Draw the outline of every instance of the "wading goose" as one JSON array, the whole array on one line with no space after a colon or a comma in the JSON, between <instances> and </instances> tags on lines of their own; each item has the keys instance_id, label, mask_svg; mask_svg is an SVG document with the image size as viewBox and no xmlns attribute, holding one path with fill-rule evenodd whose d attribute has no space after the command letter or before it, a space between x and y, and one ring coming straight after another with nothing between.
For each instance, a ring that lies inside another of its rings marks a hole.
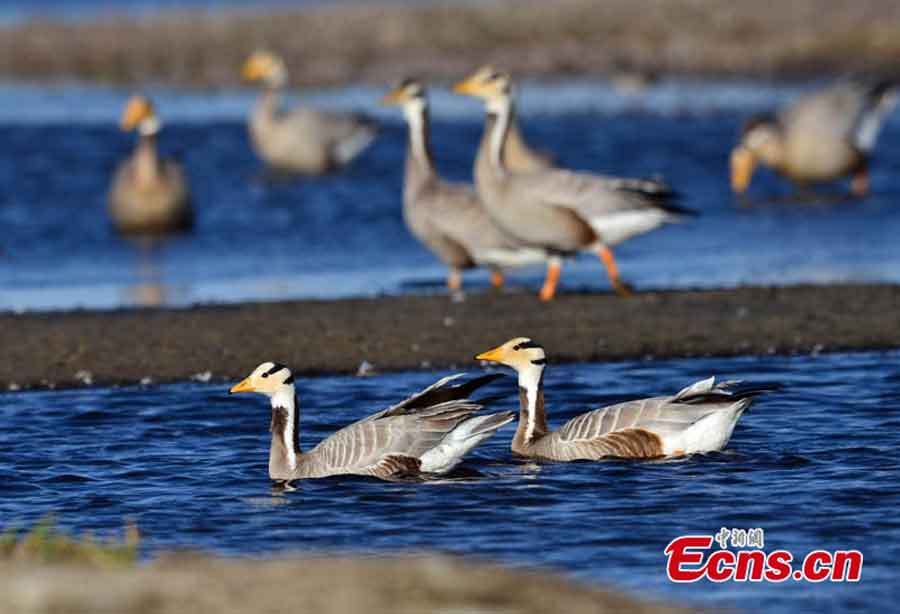
<instances>
[{"instance_id":1,"label":"wading goose","mask_svg":"<svg viewBox=\"0 0 900 614\"><path fill-rule=\"evenodd\" d=\"M433 163L430 141L428 104L425 89L418 80L406 79L381 99L382 104L402 106L409 130L403 197L403 215L410 232L436 255L449 269L447 285L453 291L461 288L461 271L477 266L484 266L492 269L492 284L496 287L503 284L502 268L545 261L548 255L544 250L526 248L497 228L485 211L472 187L445 182L438 176Z\"/></svg>"},{"instance_id":2,"label":"wading goose","mask_svg":"<svg viewBox=\"0 0 900 614\"><path fill-rule=\"evenodd\" d=\"M156 138L161 126L153 105L145 96L134 96L128 101L121 120L121 129L128 131L136 129L139 135L137 145L132 155L120 164L114 176L109 195L109 214L116 229L123 234L161 234L189 230L194 222L187 183L181 166L174 161L160 159L157 151Z\"/></svg>"},{"instance_id":3,"label":"wading goose","mask_svg":"<svg viewBox=\"0 0 900 614\"><path fill-rule=\"evenodd\" d=\"M852 176L851 191L858 196L867 195L869 187L868 168L870 155L878 135L883 117L892 109L896 100L896 88L886 83L869 85L853 82L843 82L821 91L808 94L776 114L761 115L750 119L743 128L739 143L731 154L731 184L735 193L743 193L748 188L756 165L762 163L800 185L822 182Z\"/></svg>"},{"instance_id":4,"label":"wading goose","mask_svg":"<svg viewBox=\"0 0 900 614\"><path fill-rule=\"evenodd\" d=\"M509 412L472 417L482 406L466 397L474 391L496 378L490 376L477 378L456 386L448 385L460 375L442 379L426 389L393 406L347 426L322 441L308 452L302 452L299 443L299 415L292 372L283 365L267 361L257 367L251 375L230 389L230 393L255 392L269 396L272 408L269 471L271 480L284 481L303 478L316 478L345 474L366 475L386 479L445 473L457 465L465 454L514 418Z\"/></svg>"},{"instance_id":5,"label":"wading goose","mask_svg":"<svg viewBox=\"0 0 900 614\"><path fill-rule=\"evenodd\" d=\"M572 419L555 431L548 429L544 406L543 377L546 362L545 351L536 343L525 337L513 339L494 349L478 355L475 359L495 362L514 368L518 374L520 405L519 424L512 443L512 452L522 456L557 461L596 460L608 457L633 458L655 458L721 450L726 445L739 418L758 394L778 387L773 385L736 382L715 383L714 377L700 381L672 396L650 398L626 402L588 412Z\"/></svg>"},{"instance_id":6,"label":"wading goose","mask_svg":"<svg viewBox=\"0 0 900 614\"><path fill-rule=\"evenodd\" d=\"M279 109L280 95L286 83L287 71L283 60L275 54L265 51L256 51L243 64L242 75L246 80L262 83L264 90L249 121L249 131L257 155L273 169L286 173L321 174L334 170L350 161L371 143L377 134L377 124L371 119L361 114L325 112L301 108L285 111Z\"/></svg>"},{"instance_id":7,"label":"wading goose","mask_svg":"<svg viewBox=\"0 0 900 614\"><path fill-rule=\"evenodd\" d=\"M489 214L504 231L528 245L545 249L557 255L548 260L547 276L539 296L544 300L553 299L561 269L561 257L589 249L597 253L604 263L613 286L622 295L630 294L628 287L620 278L611 247L621 242L654 229L665 223L678 221L687 211L671 204L673 193L663 182L652 180L606 177L557 169L536 170L529 173L513 173L505 161L504 148L514 116L510 76L504 73L482 69L453 87L455 92L483 98L487 111L485 137L488 141L487 147L480 150L475 165L475 180L477 191Z\"/></svg>"}]
</instances>

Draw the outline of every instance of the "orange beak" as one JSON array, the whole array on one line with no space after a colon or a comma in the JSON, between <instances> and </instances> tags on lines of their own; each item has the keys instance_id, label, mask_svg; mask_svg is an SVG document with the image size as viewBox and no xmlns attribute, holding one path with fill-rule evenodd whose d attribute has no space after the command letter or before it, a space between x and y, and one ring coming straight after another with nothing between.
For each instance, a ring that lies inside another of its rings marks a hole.
<instances>
[{"instance_id":1,"label":"orange beak","mask_svg":"<svg viewBox=\"0 0 900 614\"><path fill-rule=\"evenodd\" d=\"M484 360L493 362L502 363L505 353L503 346L499 346L483 353L478 354L475 358L477 360Z\"/></svg>"},{"instance_id":2,"label":"orange beak","mask_svg":"<svg viewBox=\"0 0 900 614\"><path fill-rule=\"evenodd\" d=\"M742 145L738 145L732 152L731 157L731 186L733 191L738 194L745 192L749 186L754 171L757 163L755 155L748 149Z\"/></svg>"},{"instance_id":3,"label":"orange beak","mask_svg":"<svg viewBox=\"0 0 900 614\"><path fill-rule=\"evenodd\" d=\"M254 392L255 388L253 386L250 382L250 378L248 377L232 387L229 391L229 394L244 392Z\"/></svg>"}]
</instances>

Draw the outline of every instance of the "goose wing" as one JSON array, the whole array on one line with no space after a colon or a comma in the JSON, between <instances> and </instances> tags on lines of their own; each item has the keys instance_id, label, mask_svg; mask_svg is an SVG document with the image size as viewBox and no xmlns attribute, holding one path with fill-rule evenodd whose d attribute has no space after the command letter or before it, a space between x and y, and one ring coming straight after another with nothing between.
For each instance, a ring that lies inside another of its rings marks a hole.
<instances>
[{"instance_id":1,"label":"goose wing","mask_svg":"<svg viewBox=\"0 0 900 614\"><path fill-rule=\"evenodd\" d=\"M712 376L687 387L674 396L656 397L630 401L595 410L575 417L553 433L554 443L558 448L565 449L572 458L598 458L608 456L649 458L663 455L662 439L681 433L700 420L716 412L734 409L734 404L778 387L772 384L759 384L730 381L717 384Z\"/></svg>"},{"instance_id":2,"label":"goose wing","mask_svg":"<svg viewBox=\"0 0 900 614\"><path fill-rule=\"evenodd\" d=\"M896 98L895 88L888 82L870 83L848 81L839 83L825 90L806 95L780 113L778 119L788 132L789 137L794 134L821 135L822 139L834 139L852 143L863 151L868 151L873 147L883 116L893 108Z\"/></svg>"},{"instance_id":3,"label":"goose wing","mask_svg":"<svg viewBox=\"0 0 900 614\"><path fill-rule=\"evenodd\" d=\"M569 209L590 225L603 241L613 244L649 230L666 221L675 221L680 216L693 213L674 204L676 195L664 182L650 179L621 178L554 169L512 176L510 184L514 189L513 197L536 199L541 205Z\"/></svg>"},{"instance_id":4,"label":"goose wing","mask_svg":"<svg viewBox=\"0 0 900 614\"><path fill-rule=\"evenodd\" d=\"M482 408L481 404L467 399L472 392L503 375L489 374L455 385L451 385L463 375L457 374L443 378L425 389L388 408L341 429L318 444L309 454L323 468L335 473L369 473L386 456L397 455L417 458L440 443L446 435Z\"/></svg>"},{"instance_id":5,"label":"goose wing","mask_svg":"<svg viewBox=\"0 0 900 614\"><path fill-rule=\"evenodd\" d=\"M366 419L347 426L321 442L309 454L323 467L333 473L370 473L372 467L377 466L385 457L398 455L416 458L440 444L446 435L483 407L475 402L464 400L452 400L429 407L417 408L395 414L385 414L379 417Z\"/></svg>"},{"instance_id":6,"label":"goose wing","mask_svg":"<svg viewBox=\"0 0 900 614\"><path fill-rule=\"evenodd\" d=\"M347 144L365 140L366 144L374 137L378 127L376 121L361 113L330 112L305 108L296 108L276 116L276 121L280 129L293 133L300 138L334 148L340 148Z\"/></svg>"}]
</instances>

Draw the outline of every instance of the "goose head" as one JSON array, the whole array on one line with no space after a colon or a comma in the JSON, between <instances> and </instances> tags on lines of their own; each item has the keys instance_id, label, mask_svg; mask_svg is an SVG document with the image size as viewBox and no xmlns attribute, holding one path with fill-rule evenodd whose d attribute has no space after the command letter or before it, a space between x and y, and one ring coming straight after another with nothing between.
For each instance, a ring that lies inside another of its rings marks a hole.
<instances>
[{"instance_id":1,"label":"goose head","mask_svg":"<svg viewBox=\"0 0 900 614\"><path fill-rule=\"evenodd\" d=\"M507 73L495 70L492 66L483 66L465 79L457 83L452 87L452 91L456 93L481 98L484 102L489 111L497 111L509 105L512 95L512 77Z\"/></svg>"},{"instance_id":2,"label":"goose head","mask_svg":"<svg viewBox=\"0 0 900 614\"><path fill-rule=\"evenodd\" d=\"M229 393L253 392L265 395L271 398L287 393L293 394L294 380L292 373L286 366L275 362L263 362L250 375L237 384L230 388Z\"/></svg>"},{"instance_id":3,"label":"goose head","mask_svg":"<svg viewBox=\"0 0 900 614\"><path fill-rule=\"evenodd\" d=\"M421 114L427 107L427 102L426 91L423 85L418 79L408 78L399 83L380 99L380 104L387 106L402 106L408 119L411 114Z\"/></svg>"},{"instance_id":4,"label":"goose head","mask_svg":"<svg viewBox=\"0 0 900 614\"><path fill-rule=\"evenodd\" d=\"M748 120L742 129L739 143L733 150L731 154L731 182L732 190L736 193L743 193L749 186L754 170L760 161L776 169L781 164L782 150L782 136L781 131L774 117L770 115L759 115Z\"/></svg>"},{"instance_id":5,"label":"goose head","mask_svg":"<svg viewBox=\"0 0 900 614\"><path fill-rule=\"evenodd\" d=\"M544 349L537 343L528 337L516 337L495 348L477 355L475 359L493 362L513 368L521 375L531 372L542 372L546 364L546 355Z\"/></svg>"},{"instance_id":6,"label":"goose head","mask_svg":"<svg viewBox=\"0 0 900 614\"><path fill-rule=\"evenodd\" d=\"M246 81L263 83L269 87L282 87L287 82L287 70L283 59L275 53L265 50L257 50L250 55L241 67L242 76Z\"/></svg>"},{"instance_id":7,"label":"goose head","mask_svg":"<svg viewBox=\"0 0 900 614\"><path fill-rule=\"evenodd\" d=\"M123 112L120 122L120 126L123 131L131 131L136 129L142 134L147 135L154 134L159 131L160 123L155 111L154 105L146 96L140 95L134 95L128 101Z\"/></svg>"}]
</instances>

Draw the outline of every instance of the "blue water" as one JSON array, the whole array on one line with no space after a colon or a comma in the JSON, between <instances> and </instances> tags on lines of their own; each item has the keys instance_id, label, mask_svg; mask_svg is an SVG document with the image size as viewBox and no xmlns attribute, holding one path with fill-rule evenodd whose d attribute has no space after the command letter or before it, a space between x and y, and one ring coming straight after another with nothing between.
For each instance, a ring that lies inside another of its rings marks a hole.
<instances>
[{"instance_id":1,"label":"blue water","mask_svg":"<svg viewBox=\"0 0 900 614\"><path fill-rule=\"evenodd\" d=\"M440 550L491 558L516 565L547 566L584 580L604 582L644 597L753 611L892 611L898 596L896 562L900 556L900 415L900 352L721 359L550 366L546 383L551 425L589 408L633 397L669 393L708 374L784 382L785 390L764 397L742 418L726 451L672 462L612 462L534 465L510 458L511 426L476 451L466 465L482 475L430 484L401 484L349 477L303 482L294 492L273 492L267 479L268 405L263 397L228 397L226 383L0 394L0 525L29 524L52 511L67 530L117 534L127 518L139 523L147 554L174 546L253 555L299 551L353 551ZM721 528L764 528L766 550L787 549L799 557L814 549L861 549L866 559L860 584L748 583L673 585L666 579L663 549L676 535L714 532ZM386 406L443 374L418 372L368 378L324 377L298 381L302 408L301 440L305 448L340 426ZM516 402L512 376L494 389L510 393L501 408Z\"/></svg>"},{"instance_id":2,"label":"blue water","mask_svg":"<svg viewBox=\"0 0 900 614\"><path fill-rule=\"evenodd\" d=\"M251 90L200 94L153 89L165 125L160 144L165 153L183 160L193 189L198 225L195 234L166 242L151 251L116 237L105 216L106 194L113 168L133 147L132 136L120 133L115 124L128 92L66 84L49 87L11 84L0 86L0 136L8 154L0 162L0 310L104 308L146 304L185 305L197 303L313 297L365 296L416 291L442 291L444 268L405 230L400 210L405 131L397 110L377 107L381 89L367 86L302 94L304 104L337 109L360 109L376 114L386 127L378 141L341 174L272 184L251 152L243 120L256 96ZM828 204L787 204L788 185L763 171L752 185L750 206L743 206L730 194L727 175L728 153L743 117L795 97L804 86L733 82L663 82L641 95L623 95L601 82L575 82L523 84L521 102L524 129L535 146L554 152L565 167L633 175L661 174L684 195L684 205L700 212L702 217L631 241L616 250L623 276L639 288L727 287L743 284L825 283L847 281L900 281L900 206L900 112L889 120L879 141L872 170L873 196L862 202L838 198ZM433 100L434 144L439 166L448 179L470 180L473 154L481 133L482 109L476 102L437 90ZM565 266L561 291L609 290L605 274L595 258L585 257ZM509 284L535 290L544 273L539 266L512 274ZM478 291L488 285L484 273L467 274L467 286ZM824 187L825 192L840 193L846 185Z\"/></svg>"}]
</instances>

